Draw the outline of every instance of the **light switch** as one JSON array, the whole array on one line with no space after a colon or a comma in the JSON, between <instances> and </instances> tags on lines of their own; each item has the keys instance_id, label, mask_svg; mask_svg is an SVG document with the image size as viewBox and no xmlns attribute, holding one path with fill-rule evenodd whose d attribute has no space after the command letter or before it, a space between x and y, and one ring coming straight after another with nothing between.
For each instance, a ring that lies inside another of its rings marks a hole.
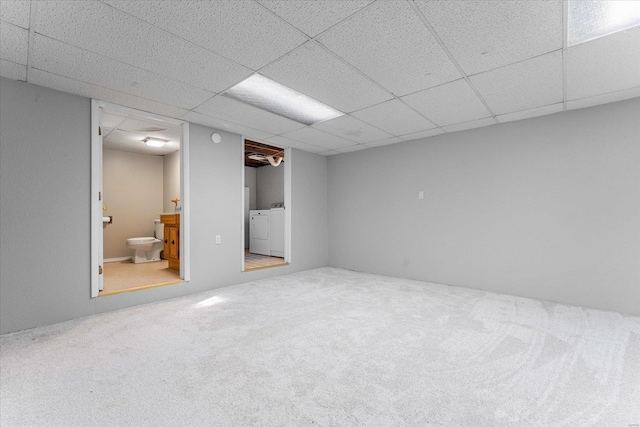
<instances>
[{"instance_id":1,"label":"light switch","mask_svg":"<svg viewBox=\"0 0 640 427\"><path fill-rule=\"evenodd\" d=\"M420 200L424 199L424 191L419 191L418 197Z\"/></svg>"},{"instance_id":2,"label":"light switch","mask_svg":"<svg viewBox=\"0 0 640 427\"><path fill-rule=\"evenodd\" d=\"M221 237L220 235L216 235L215 238L215 244L217 245L221 244Z\"/></svg>"}]
</instances>

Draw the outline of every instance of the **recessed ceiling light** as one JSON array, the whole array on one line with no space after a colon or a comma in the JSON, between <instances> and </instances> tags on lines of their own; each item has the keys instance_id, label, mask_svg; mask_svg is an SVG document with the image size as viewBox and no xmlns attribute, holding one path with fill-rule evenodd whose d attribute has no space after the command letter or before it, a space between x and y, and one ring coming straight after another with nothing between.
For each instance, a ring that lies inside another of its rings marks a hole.
<instances>
[{"instance_id":1,"label":"recessed ceiling light","mask_svg":"<svg viewBox=\"0 0 640 427\"><path fill-rule=\"evenodd\" d=\"M640 1L632 0L603 1L601 0L569 0L568 15L568 45L570 46L600 37L638 25L640 25Z\"/></svg>"},{"instance_id":2,"label":"recessed ceiling light","mask_svg":"<svg viewBox=\"0 0 640 427\"><path fill-rule=\"evenodd\" d=\"M151 147L161 147L167 144L169 141L164 140L156 138L146 137L142 142Z\"/></svg>"},{"instance_id":3,"label":"recessed ceiling light","mask_svg":"<svg viewBox=\"0 0 640 427\"><path fill-rule=\"evenodd\" d=\"M345 114L301 93L265 77L259 74L255 74L226 91L225 95L307 125L310 125L335 118Z\"/></svg>"}]
</instances>

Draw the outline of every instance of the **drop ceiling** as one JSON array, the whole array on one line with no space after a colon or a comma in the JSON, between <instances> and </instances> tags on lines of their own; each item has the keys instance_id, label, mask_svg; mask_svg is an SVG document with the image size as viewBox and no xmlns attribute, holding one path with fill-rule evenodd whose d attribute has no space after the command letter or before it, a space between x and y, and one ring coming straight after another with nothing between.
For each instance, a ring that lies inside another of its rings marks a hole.
<instances>
[{"instance_id":1,"label":"drop ceiling","mask_svg":"<svg viewBox=\"0 0 640 427\"><path fill-rule=\"evenodd\" d=\"M103 148L146 154L162 156L179 150L182 134L182 126L141 116L118 110L104 109L102 116L102 124ZM148 137L168 141L164 146L154 147L144 144L143 140Z\"/></svg>"},{"instance_id":2,"label":"drop ceiling","mask_svg":"<svg viewBox=\"0 0 640 427\"><path fill-rule=\"evenodd\" d=\"M185 1L0 1L0 72L1 76L238 133L255 141L327 155L348 152L606 103L640 96L640 26L568 47L566 40L566 11L561 0L534 1L356 0L347 1L319 0L222 0L207 2ZM308 126L224 96L225 91L256 72L346 113L341 117ZM132 132L136 118L127 117L113 129L113 139L123 130Z\"/></svg>"}]
</instances>

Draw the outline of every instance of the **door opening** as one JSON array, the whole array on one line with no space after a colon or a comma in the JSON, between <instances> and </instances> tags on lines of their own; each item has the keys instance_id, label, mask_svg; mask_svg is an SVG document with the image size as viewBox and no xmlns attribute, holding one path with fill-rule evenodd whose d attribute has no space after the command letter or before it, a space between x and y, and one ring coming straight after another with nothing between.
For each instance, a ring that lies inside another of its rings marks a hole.
<instances>
[{"instance_id":1,"label":"door opening","mask_svg":"<svg viewBox=\"0 0 640 427\"><path fill-rule=\"evenodd\" d=\"M92 147L91 260L92 264L91 297L114 294L189 281L189 236L188 151L189 129L186 122L99 101L92 100Z\"/></svg>"},{"instance_id":2,"label":"door opening","mask_svg":"<svg viewBox=\"0 0 640 427\"><path fill-rule=\"evenodd\" d=\"M250 271L287 265L291 262L290 239L291 206L290 202L291 176L291 150L246 139L244 143L243 203L243 232L244 250L242 256L242 271Z\"/></svg>"}]
</instances>

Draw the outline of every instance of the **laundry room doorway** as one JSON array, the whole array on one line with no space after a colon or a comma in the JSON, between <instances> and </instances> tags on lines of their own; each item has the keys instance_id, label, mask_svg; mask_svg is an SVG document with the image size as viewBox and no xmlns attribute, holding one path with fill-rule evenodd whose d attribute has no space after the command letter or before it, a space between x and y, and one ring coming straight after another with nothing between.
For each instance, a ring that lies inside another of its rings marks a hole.
<instances>
[{"instance_id":1,"label":"laundry room doorway","mask_svg":"<svg viewBox=\"0 0 640 427\"><path fill-rule=\"evenodd\" d=\"M243 238L242 271L252 271L288 265L291 261L290 241L291 235L291 150L252 140L244 139L243 208Z\"/></svg>"}]
</instances>

